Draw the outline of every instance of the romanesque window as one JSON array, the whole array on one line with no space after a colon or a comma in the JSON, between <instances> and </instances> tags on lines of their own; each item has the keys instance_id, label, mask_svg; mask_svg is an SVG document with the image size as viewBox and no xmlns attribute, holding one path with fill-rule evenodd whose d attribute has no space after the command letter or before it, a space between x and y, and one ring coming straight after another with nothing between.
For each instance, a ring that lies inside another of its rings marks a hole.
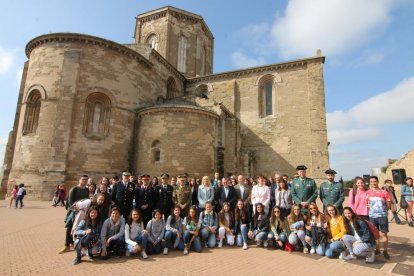
<instances>
[{"instance_id":1,"label":"romanesque window","mask_svg":"<svg viewBox=\"0 0 414 276\"><path fill-rule=\"evenodd\" d=\"M167 93L166 97L167 99L171 99L177 97L178 95L176 85L174 78L170 77L167 82Z\"/></svg>"},{"instance_id":2,"label":"romanesque window","mask_svg":"<svg viewBox=\"0 0 414 276\"><path fill-rule=\"evenodd\" d=\"M89 95L86 100L85 106L84 129L84 133L89 137L97 137L102 138L107 134L109 130L109 126L111 106L111 102L108 96L102 93L98 92L94 92Z\"/></svg>"},{"instance_id":3,"label":"romanesque window","mask_svg":"<svg viewBox=\"0 0 414 276\"><path fill-rule=\"evenodd\" d=\"M198 86L196 90L196 96L206 99L208 99L209 94L207 85L203 84L203 85Z\"/></svg>"},{"instance_id":4,"label":"romanesque window","mask_svg":"<svg viewBox=\"0 0 414 276\"><path fill-rule=\"evenodd\" d=\"M152 49L157 50L158 43L158 39L157 35L153 34L149 36L147 40L147 44L149 44Z\"/></svg>"},{"instance_id":5,"label":"romanesque window","mask_svg":"<svg viewBox=\"0 0 414 276\"><path fill-rule=\"evenodd\" d=\"M161 144L159 140L154 140L151 145L152 159L152 163L159 162L161 161L161 149L160 151Z\"/></svg>"},{"instance_id":6,"label":"romanesque window","mask_svg":"<svg viewBox=\"0 0 414 276\"><path fill-rule=\"evenodd\" d=\"M26 109L25 114L23 126L23 135L36 132L38 126L39 118L41 103L41 95L40 91L36 90L32 90L34 91L31 91L27 99L26 105Z\"/></svg>"},{"instance_id":7,"label":"romanesque window","mask_svg":"<svg viewBox=\"0 0 414 276\"><path fill-rule=\"evenodd\" d=\"M186 59L187 43L187 39L185 36L181 36L179 37L178 46L178 53L177 70L184 73L186 72Z\"/></svg>"},{"instance_id":8,"label":"romanesque window","mask_svg":"<svg viewBox=\"0 0 414 276\"><path fill-rule=\"evenodd\" d=\"M265 76L260 80L259 85L259 111L260 117L264 117L271 116L275 114L274 107L274 100L275 96L274 91L274 80L273 76Z\"/></svg>"}]
</instances>

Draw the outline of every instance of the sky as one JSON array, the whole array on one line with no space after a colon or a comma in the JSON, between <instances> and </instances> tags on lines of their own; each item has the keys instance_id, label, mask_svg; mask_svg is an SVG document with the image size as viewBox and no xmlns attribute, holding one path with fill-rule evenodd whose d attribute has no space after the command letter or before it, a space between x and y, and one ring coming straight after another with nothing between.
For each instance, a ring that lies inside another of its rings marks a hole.
<instances>
[{"instance_id":1,"label":"sky","mask_svg":"<svg viewBox=\"0 0 414 276\"><path fill-rule=\"evenodd\" d=\"M330 164L343 179L350 179L357 175L370 174L372 168L386 166L388 158L398 159L414 147L414 0L261 0L259 4L254 1L221 0L195 1L188 0L168 1L154 0L150 1L128 0L53 0L0 0L0 111L0 163L3 164L4 150L13 124L23 65L27 58L24 52L27 42L39 35L57 32L72 32L92 35L122 43L132 43L136 15L169 5L201 15L215 36L214 73L316 56L316 49L320 49L325 56L324 73Z\"/></svg>"}]
</instances>

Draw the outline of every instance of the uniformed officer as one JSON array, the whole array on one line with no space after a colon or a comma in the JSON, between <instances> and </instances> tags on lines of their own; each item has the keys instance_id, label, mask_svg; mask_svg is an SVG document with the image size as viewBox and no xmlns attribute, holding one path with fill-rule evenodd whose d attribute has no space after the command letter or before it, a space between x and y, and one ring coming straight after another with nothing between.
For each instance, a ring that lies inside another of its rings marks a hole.
<instances>
[{"instance_id":1,"label":"uniformed officer","mask_svg":"<svg viewBox=\"0 0 414 276\"><path fill-rule=\"evenodd\" d=\"M127 219L133 207L133 203L135 191L135 185L129 181L131 173L125 170L122 174L122 181L115 184L112 190L112 200L117 207L120 208L121 213L124 218Z\"/></svg>"},{"instance_id":2,"label":"uniformed officer","mask_svg":"<svg viewBox=\"0 0 414 276\"><path fill-rule=\"evenodd\" d=\"M166 220L171 213L171 209L172 210L174 206L173 199L172 200L174 188L170 185L168 183L169 176L166 172L161 175L161 184L157 185L155 188L155 196L156 204L157 208L161 210L163 212L165 220Z\"/></svg>"},{"instance_id":3,"label":"uniformed officer","mask_svg":"<svg viewBox=\"0 0 414 276\"><path fill-rule=\"evenodd\" d=\"M150 186L150 177L148 174L144 174L142 175L141 176L142 186L138 189L136 189L135 195L135 199L136 205L141 211L143 219L144 224L145 228L148 222L152 217L152 213L154 209L155 198L154 196L155 192L153 187Z\"/></svg>"},{"instance_id":4,"label":"uniformed officer","mask_svg":"<svg viewBox=\"0 0 414 276\"><path fill-rule=\"evenodd\" d=\"M318 196L317 186L314 180L310 178L306 177L306 173L307 167L304 165L299 165L296 169L298 172L298 178L293 179L292 184L292 196L294 203L301 205L301 210L302 214L306 215L308 206L310 202L315 202Z\"/></svg>"},{"instance_id":5,"label":"uniformed officer","mask_svg":"<svg viewBox=\"0 0 414 276\"><path fill-rule=\"evenodd\" d=\"M325 172L327 180L320 185L320 189L319 194L320 194L320 198L323 204L323 208L324 212L328 204L332 204L336 206L341 214L342 214L343 209L342 205L344 200L344 193L343 188L341 183L334 181L335 177L336 171L332 170L333 169L329 169L325 171Z\"/></svg>"},{"instance_id":6,"label":"uniformed officer","mask_svg":"<svg viewBox=\"0 0 414 276\"><path fill-rule=\"evenodd\" d=\"M180 206L182 210L181 211L182 216L186 216L188 213L189 208L191 204L192 196L191 186L190 185L186 185L187 181L187 177L185 175L182 175L178 176L179 185L175 188L173 194L173 198L174 204Z\"/></svg>"}]
</instances>

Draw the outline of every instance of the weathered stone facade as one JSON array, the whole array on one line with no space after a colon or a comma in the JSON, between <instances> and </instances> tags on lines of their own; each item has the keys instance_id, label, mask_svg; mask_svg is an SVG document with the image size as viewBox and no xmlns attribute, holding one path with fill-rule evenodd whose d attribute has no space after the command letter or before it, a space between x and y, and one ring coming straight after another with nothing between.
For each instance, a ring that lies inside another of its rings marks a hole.
<instances>
[{"instance_id":1,"label":"weathered stone facade","mask_svg":"<svg viewBox=\"0 0 414 276\"><path fill-rule=\"evenodd\" d=\"M137 19L134 44L120 44L100 38L81 34L59 33L44 35L33 39L26 47L27 61L25 65L17 107L15 123L8 142L4 163L4 176L0 185L3 192L14 184L24 182L28 187L28 196L35 199L49 200L57 183L75 185L81 172L96 177L115 174L124 169L155 174L166 172L173 174L187 172L195 176L210 175L217 170L224 174L241 173L252 176L259 174L272 175L276 172L292 174L297 164L305 164L309 169L308 175L323 179L323 172L328 166L328 157L322 56L217 74L212 74L214 39L202 17L173 7L167 7L139 15Z\"/></svg>"}]
</instances>

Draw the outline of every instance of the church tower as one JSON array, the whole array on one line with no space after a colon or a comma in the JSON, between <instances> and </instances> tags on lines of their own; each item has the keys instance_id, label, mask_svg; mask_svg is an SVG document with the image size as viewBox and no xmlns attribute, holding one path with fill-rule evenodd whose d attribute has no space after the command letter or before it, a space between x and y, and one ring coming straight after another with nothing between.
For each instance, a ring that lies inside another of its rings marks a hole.
<instances>
[{"instance_id":1,"label":"church tower","mask_svg":"<svg viewBox=\"0 0 414 276\"><path fill-rule=\"evenodd\" d=\"M188 78L212 74L213 62L214 37L201 16L179 9L169 6L141 14L136 17L136 25L134 37L136 44L148 44L166 59L172 65L185 76Z\"/></svg>"}]
</instances>

